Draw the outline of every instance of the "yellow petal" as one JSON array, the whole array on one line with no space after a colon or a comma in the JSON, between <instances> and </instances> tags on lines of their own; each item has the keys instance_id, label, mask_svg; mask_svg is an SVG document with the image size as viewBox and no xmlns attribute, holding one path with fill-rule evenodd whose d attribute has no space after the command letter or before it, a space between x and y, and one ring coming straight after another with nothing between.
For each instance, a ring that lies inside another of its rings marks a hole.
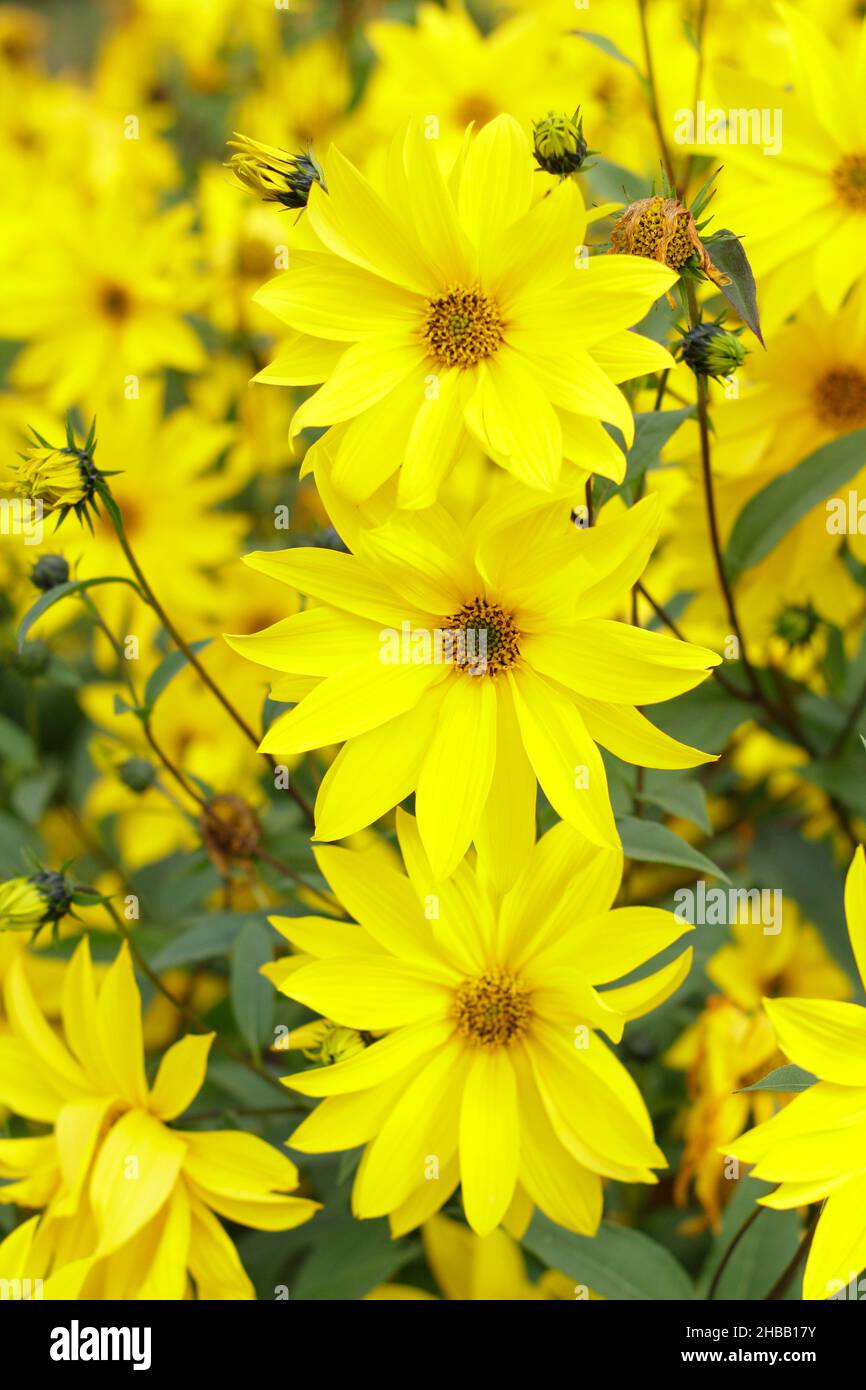
<instances>
[{"instance_id":1,"label":"yellow petal","mask_svg":"<svg viewBox=\"0 0 866 1390\"><path fill-rule=\"evenodd\" d=\"M782 1050L795 1063L825 1080L854 1087L866 1085L866 1009L850 1003L834 1001L794 999L776 1000L766 999L764 1003L774 1027Z\"/></svg>"},{"instance_id":2,"label":"yellow petal","mask_svg":"<svg viewBox=\"0 0 866 1390\"><path fill-rule=\"evenodd\" d=\"M144 1069L140 995L136 984L128 945L124 942L102 982L97 1005L97 1027L102 1052L119 1093L129 1104L147 1107L148 1091Z\"/></svg>"},{"instance_id":3,"label":"yellow petal","mask_svg":"<svg viewBox=\"0 0 866 1390\"><path fill-rule=\"evenodd\" d=\"M162 1057L154 1084L151 1090L150 1107L153 1113L163 1120L174 1119L188 1108L204 1083L209 1053L215 1034L209 1033L200 1035L188 1035L172 1045Z\"/></svg>"},{"instance_id":4,"label":"yellow petal","mask_svg":"<svg viewBox=\"0 0 866 1390\"><path fill-rule=\"evenodd\" d=\"M140 1110L133 1110L121 1117L104 1140L94 1163L90 1184L90 1197L99 1235L98 1255L105 1255L119 1248L157 1214L170 1195L178 1178L185 1151L184 1142L152 1117Z\"/></svg>"},{"instance_id":5,"label":"yellow petal","mask_svg":"<svg viewBox=\"0 0 866 1390\"><path fill-rule=\"evenodd\" d=\"M465 674L453 680L443 701L432 743L420 771L416 795L416 813L419 832L434 873L439 878L445 878L454 870L468 848L474 834L491 786L496 753L496 721L497 697L493 680L483 675L475 677Z\"/></svg>"},{"instance_id":6,"label":"yellow petal","mask_svg":"<svg viewBox=\"0 0 866 1390\"><path fill-rule=\"evenodd\" d=\"M486 1235L498 1226L510 1204L517 1179L519 1152L517 1085L513 1066L505 1049L487 1050L479 1047L471 1058L461 1105L459 1141L461 1183L464 1208L469 1225L480 1236Z\"/></svg>"}]
</instances>

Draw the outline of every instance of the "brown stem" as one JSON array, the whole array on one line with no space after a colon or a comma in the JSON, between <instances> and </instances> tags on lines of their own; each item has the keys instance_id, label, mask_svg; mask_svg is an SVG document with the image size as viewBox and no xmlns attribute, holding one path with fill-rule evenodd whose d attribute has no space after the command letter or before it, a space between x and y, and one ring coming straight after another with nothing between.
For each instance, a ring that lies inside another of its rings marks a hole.
<instances>
[{"instance_id":1,"label":"brown stem","mask_svg":"<svg viewBox=\"0 0 866 1390\"><path fill-rule=\"evenodd\" d=\"M203 666L196 654L182 636L155 594L141 568L128 542L123 526L115 524L115 530L126 558L148 602L177 647L233 721L258 751L260 739ZM310 825L314 827L315 819L312 808L304 797L290 781L289 791ZM270 754L264 754L273 769L277 763Z\"/></svg>"}]
</instances>

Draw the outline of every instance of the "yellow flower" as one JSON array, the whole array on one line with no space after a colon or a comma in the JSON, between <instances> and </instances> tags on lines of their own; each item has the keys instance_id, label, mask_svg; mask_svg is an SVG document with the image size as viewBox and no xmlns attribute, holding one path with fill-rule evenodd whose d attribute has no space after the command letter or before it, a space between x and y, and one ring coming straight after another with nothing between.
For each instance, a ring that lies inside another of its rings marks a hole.
<instances>
[{"instance_id":1,"label":"yellow flower","mask_svg":"<svg viewBox=\"0 0 866 1390\"><path fill-rule=\"evenodd\" d=\"M421 1230L425 1257L444 1299L463 1301L528 1301L571 1300L580 1296L591 1298L597 1297L565 1275L553 1270L546 1270L534 1284L529 1278L519 1245L501 1228L481 1237L454 1220L438 1215L425 1222ZM435 1295L406 1284L390 1283L379 1287L366 1296L368 1301L401 1301L434 1299Z\"/></svg>"},{"instance_id":2,"label":"yellow flower","mask_svg":"<svg viewBox=\"0 0 866 1390\"><path fill-rule=\"evenodd\" d=\"M480 859L477 873L466 861L448 881L438 881L428 864L414 818L399 811L396 824L409 877L383 867L379 857L323 845L316 850L319 867L358 925L319 918L276 918L273 923L308 959L284 972L281 991L346 1028L388 1034L347 1060L290 1076L285 1084L305 1095L327 1097L288 1140L300 1152L328 1152L367 1144L353 1189L353 1211L360 1219L388 1215L394 1235L413 1229L441 1208L460 1182L466 1219L477 1234L486 1236L504 1220L512 1232L524 1229L534 1205L569 1230L592 1235L602 1215L602 1176L629 1182L654 1182L651 1169L665 1164L639 1091L598 1030L619 1041L626 1019L642 1015L669 996L689 971L690 951L637 983L601 992L597 987L620 979L680 938L690 927L662 909L611 908L621 877L622 854L598 849L561 822L536 845L529 866L512 891L502 897L492 886Z\"/></svg>"},{"instance_id":3,"label":"yellow flower","mask_svg":"<svg viewBox=\"0 0 866 1390\"><path fill-rule=\"evenodd\" d=\"M851 1003L812 998L804 999L766 999L763 1004L775 1030L781 1050L790 1061L819 1077L818 1082L794 1098L783 1111L730 1146L733 1156L750 1165L753 1177L780 1184L774 1193L760 1199L761 1204L778 1209L798 1208L817 1201L824 1202L806 1264L803 1292L804 1300L823 1300L842 1290L866 1265L866 1009ZM845 906L850 941L861 978L866 985L866 862L862 847L858 847L846 879Z\"/></svg>"},{"instance_id":4,"label":"yellow flower","mask_svg":"<svg viewBox=\"0 0 866 1390\"><path fill-rule=\"evenodd\" d=\"M675 1202L685 1206L692 1180L696 1197L714 1230L720 1227L722 1209L733 1188L726 1171L731 1144L752 1121L757 1123L772 1116L781 1098L769 1091L748 1092L744 1089L783 1062L768 1019L761 1009L762 994L814 995L830 999L847 999L851 993L851 983L829 954L815 926L802 920L793 902L785 902L782 929L777 935L765 935L763 925L740 920L732 928L733 940L722 945L708 960L705 972L722 993L710 997L697 1021L676 1040L663 1059L669 1066L686 1071L689 1099L681 1123L685 1146L674 1188Z\"/></svg>"},{"instance_id":5,"label":"yellow flower","mask_svg":"<svg viewBox=\"0 0 866 1390\"><path fill-rule=\"evenodd\" d=\"M838 49L810 18L790 5L781 6L794 61L793 91L782 89L763 78L750 76L735 67L710 70L715 103L726 112L766 111L776 120L781 147L769 158L758 143L732 141L724 146L725 171L715 209L719 224L736 227L747 239L750 260L761 285L761 312L765 327L775 328L815 291L826 309L835 310L866 267L866 134L860 100L864 80L865 20L856 40ZM707 152L718 158L719 146L707 145Z\"/></svg>"},{"instance_id":6,"label":"yellow flower","mask_svg":"<svg viewBox=\"0 0 866 1390\"><path fill-rule=\"evenodd\" d=\"M286 1230L308 1220L318 1204L289 1195L297 1185L297 1169L285 1156L248 1133L184 1131L170 1125L189 1106L203 1083L213 1034L187 1036L166 1051L152 1086L144 1072L140 1000L126 944L97 987L86 936L68 964L62 1003L62 1037L51 1030L35 1000L18 958L12 961L4 982L10 1032L0 1037L0 1102L41 1128L33 1137L0 1140L0 1202L43 1210L40 1220L32 1226L24 1265L30 1277L46 1279L46 1294L57 1288L88 1298L184 1298L193 1286L199 1298L249 1298L255 1296L232 1243L215 1214L263 1230ZM5 1273L8 1241L0 1249L0 1275Z\"/></svg>"},{"instance_id":7,"label":"yellow flower","mask_svg":"<svg viewBox=\"0 0 866 1390\"><path fill-rule=\"evenodd\" d=\"M77 403L90 408L122 399L131 381L166 365L190 372L206 361L198 337L183 315L198 305L203 289L195 270L196 244L191 228L193 210L187 203L148 217L135 216L117 191L91 204L67 193L59 206L52 208L52 221L45 234L52 238L53 254L46 258L41 249L43 242L31 224L29 240L0 275L0 335L27 343L14 362L12 375L16 387L40 389L49 405L63 410Z\"/></svg>"},{"instance_id":8,"label":"yellow flower","mask_svg":"<svg viewBox=\"0 0 866 1390\"><path fill-rule=\"evenodd\" d=\"M18 877L0 883L0 931L33 931L45 922L47 905L45 896L30 878Z\"/></svg>"},{"instance_id":9,"label":"yellow flower","mask_svg":"<svg viewBox=\"0 0 866 1390\"><path fill-rule=\"evenodd\" d=\"M528 483L550 491L559 477L563 457L620 479L625 459L601 423L615 424L629 445L635 432L631 410L615 383L672 365L668 352L656 343L628 331L673 283L673 272L641 259L582 255L587 219L580 192L570 179L533 205L535 184L529 138L512 118L500 116L467 142L466 153L446 183L431 144L416 125L409 126L400 162L392 162L384 198L335 148L326 159L327 192L314 183L306 209L312 249L293 250L289 270L268 284L256 297L295 331L258 379L277 384L323 384L295 411L293 435L308 426L336 426L334 484L354 501L368 497L400 467L398 501L405 507L426 507L471 435L495 461Z\"/></svg>"},{"instance_id":10,"label":"yellow flower","mask_svg":"<svg viewBox=\"0 0 866 1390\"><path fill-rule=\"evenodd\" d=\"M486 849L500 884L512 884L534 841L536 778L555 811L598 845L619 845L597 742L628 762L677 769L712 760L662 733L635 708L670 698L698 685L718 659L711 651L601 617L640 575L654 541L657 519L655 498L636 505L616 524L580 530L571 525L567 506L527 511L523 489L481 509L467 526L459 526L442 507L394 514L383 526L361 530L349 508L326 496L336 527L354 554L306 549L254 553L246 562L316 599L319 604L252 636L227 638L239 653L285 674L272 685L272 698L300 703L273 723L261 746L278 757L346 741L319 789L315 837L334 841L369 825L415 790L420 833L437 874L444 876L457 865L472 840Z\"/></svg>"}]
</instances>

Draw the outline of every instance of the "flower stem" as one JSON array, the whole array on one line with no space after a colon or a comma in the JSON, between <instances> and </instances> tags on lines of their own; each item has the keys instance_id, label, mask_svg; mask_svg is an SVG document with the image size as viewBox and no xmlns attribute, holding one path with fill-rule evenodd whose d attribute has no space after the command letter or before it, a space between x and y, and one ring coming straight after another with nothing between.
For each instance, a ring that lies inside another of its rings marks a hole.
<instances>
[{"instance_id":1,"label":"flower stem","mask_svg":"<svg viewBox=\"0 0 866 1390\"><path fill-rule=\"evenodd\" d=\"M145 597L174 643L239 729L258 751L260 741L259 737L213 679L179 631L157 597L139 564L127 538L119 509L114 502L108 510L120 544L129 565ZM290 782L288 790L310 825L314 827L315 819L313 810L301 792ZM271 755L264 754L273 769L277 765Z\"/></svg>"}]
</instances>

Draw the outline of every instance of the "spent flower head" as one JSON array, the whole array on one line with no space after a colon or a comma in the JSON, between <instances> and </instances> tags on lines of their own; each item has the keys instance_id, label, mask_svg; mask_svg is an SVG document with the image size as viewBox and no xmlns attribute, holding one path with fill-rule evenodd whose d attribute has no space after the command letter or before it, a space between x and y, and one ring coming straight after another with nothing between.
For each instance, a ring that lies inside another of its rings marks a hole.
<instances>
[{"instance_id":1,"label":"spent flower head","mask_svg":"<svg viewBox=\"0 0 866 1390\"><path fill-rule=\"evenodd\" d=\"M228 142L228 148L234 151L224 166L231 169L241 186L268 202L276 202L287 208L302 209L306 207L311 187L315 182L326 188L323 171L311 150L296 154L255 140L235 131L233 139Z\"/></svg>"},{"instance_id":2,"label":"spent flower head","mask_svg":"<svg viewBox=\"0 0 866 1390\"><path fill-rule=\"evenodd\" d=\"M662 263L681 275L704 276L720 287L730 283L728 276L714 265L700 235L693 211L674 196L654 194L633 202L613 225L611 235L613 253L638 255Z\"/></svg>"}]
</instances>

